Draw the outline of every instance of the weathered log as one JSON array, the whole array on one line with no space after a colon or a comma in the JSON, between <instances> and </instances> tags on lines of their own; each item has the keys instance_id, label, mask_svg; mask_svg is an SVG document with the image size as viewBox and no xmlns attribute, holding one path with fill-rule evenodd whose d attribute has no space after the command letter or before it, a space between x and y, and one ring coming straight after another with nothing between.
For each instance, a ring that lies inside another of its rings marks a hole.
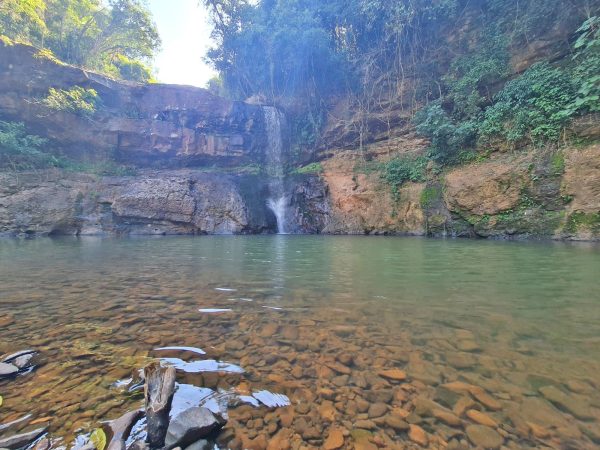
<instances>
[{"instance_id":1,"label":"weathered log","mask_svg":"<svg viewBox=\"0 0 600 450\"><path fill-rule=\"evenodd\" d=\"M144 368L145 384L144 388L145 398L145 406L147 421L147 436L146 440L149 444L151 448L158 448L163 447L167 430L169 423L169 415L175 388L176 371L174 367L163 367L158 363L152 363Z\"/></svg>"},{"instance_id":2,"label":"weathered log","mask_svg":"<svg viewBox=\"0 0 600 450\"><path fill-rule=\"evenodd\" d=\"M126 450L126 441L130 434L133 427L138 420L143 416L144 412L140 410L136 410L127 413L115 420L111 421L106 424L110 429L112 436L111 440L106 450Z\"/></svg>"}]
</instances>

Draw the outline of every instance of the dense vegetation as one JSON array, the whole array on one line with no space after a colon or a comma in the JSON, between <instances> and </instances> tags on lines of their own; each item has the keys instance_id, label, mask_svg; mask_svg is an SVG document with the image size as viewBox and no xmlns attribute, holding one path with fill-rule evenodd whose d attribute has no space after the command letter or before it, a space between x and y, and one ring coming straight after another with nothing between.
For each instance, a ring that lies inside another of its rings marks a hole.
<instances>
[{"instance_id":1,"label":"dense vegetation","mask_svg":"<svg viewBox=\"0 0 600 450\"><path fill-rule=\"evenodd\" d=\"M99 71L117 78L146 82L152 78L149 62L160 45L160 39L148 8L142 0L1 0L0 5L0 34L13 40L29 43L52 52L55 57L64 62Z\"/></svg>"},{"instance_id":2,"label":"dense vegetation","mask_svg":"<svg viewBox=\"0 0 600 450\"><path fill-rule=\"evenodd\" d=\"M355 115L352 119L361 146L369 137L368 115L379 113L383 127L389 126L400 108L415 113L414 123L419 133L431 140L428 157L441 164L461 162L477 151L502 144L514 147L558 141L574 116L599 111L600 75L599 24L600 2L596 0L571 0L567 6L562 0L482 0L475 2L456 0L406 0L395 2L380 0L334 0L326 2L315 0L203 0L212 11L215 27L213 35L217 44L208 56L221 74L221 85L230 96L243 99L254 95L286 107L291 114L293 138L307 145L314 143L336 98L348 98ZM571 60L558 65L542 61L506 84L510 71L510 49L525 46L539 34L565 21L565 8L583 24L575 34ZM384 178L392 183L414 178L405 174L414 173L412 161L391 161L384 169Z\"/></svg>"}]
</instances>

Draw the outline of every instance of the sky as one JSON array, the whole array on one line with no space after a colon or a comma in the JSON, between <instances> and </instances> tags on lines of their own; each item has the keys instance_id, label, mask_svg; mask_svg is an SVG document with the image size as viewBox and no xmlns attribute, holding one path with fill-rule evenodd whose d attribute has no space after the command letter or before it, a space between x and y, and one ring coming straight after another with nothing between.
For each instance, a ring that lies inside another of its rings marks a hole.
<instances>
[{"instance_id":1,"label":"sky","mask_svg":"<svg viewBox=\"0 0 600 450\"><path fill-rule=\"evenodd\" d=\"M216 73L209 65L203 62L203 58L211 45L210 37L211 29L208 13L204 7L199 5L199 0L149 0L149 5L162 40L162 49L155 59L154 64L156 71L156 77L159 82L174 84L182 84L203 87Z\"/></svg>"}]
</instances>

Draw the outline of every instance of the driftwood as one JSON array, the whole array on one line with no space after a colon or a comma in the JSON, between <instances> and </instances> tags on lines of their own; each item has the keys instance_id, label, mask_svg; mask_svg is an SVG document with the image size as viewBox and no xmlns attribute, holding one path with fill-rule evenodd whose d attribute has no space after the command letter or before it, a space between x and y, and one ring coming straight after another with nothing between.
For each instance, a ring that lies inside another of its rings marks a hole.
<instances>
[{"instance_id":1,"label":"driftwood","mask_svg":"<svg viewBox=\"0 0 600 450\"><path fill-rule=\"evenodd\" d=\"M147 436L146 440L152 448L159 448L163 447L167 430L169 423L169 415L175 388L176 371L174 367L161 367L159 363L152 363L144 368L145 382L144 390L145 396L145 406L147 422Z\"/></svg>"},{"instance_id":2,"label":"driftwood","mask_svg":"<svg viewBox=\"0 0 600 450\"><path fill-rule=\"evenodd\" d=\"M126 450L126 441L129 436L134 425L144 414L142 410L137 410L129 412L117 419L107 423L107 425L110 429L112 436L111 440L106 450Z\"/></svg>"}]
</instances>

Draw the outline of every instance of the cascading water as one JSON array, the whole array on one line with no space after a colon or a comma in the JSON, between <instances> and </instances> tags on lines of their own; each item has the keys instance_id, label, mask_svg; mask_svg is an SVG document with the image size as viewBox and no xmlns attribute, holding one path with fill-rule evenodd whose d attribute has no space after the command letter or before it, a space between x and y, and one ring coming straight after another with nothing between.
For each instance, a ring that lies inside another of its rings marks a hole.
<instances>
[{"instance_id":1,"label":"cascading water","mask_svg":"<svg viewBox=\"0 0 600 450\"><path fill-rule=\"evenodd\" d=\"M278 234L287 234L287 208L289 201L285 194L284 175L282 123L285 119L283 115L277 108L269 106L263 106L268 142L266 153L266 158L267 172L269 176L269 197L267 200L267 205L275 215L277 222L277 230Z\"/></svg>"}]
</instances>

